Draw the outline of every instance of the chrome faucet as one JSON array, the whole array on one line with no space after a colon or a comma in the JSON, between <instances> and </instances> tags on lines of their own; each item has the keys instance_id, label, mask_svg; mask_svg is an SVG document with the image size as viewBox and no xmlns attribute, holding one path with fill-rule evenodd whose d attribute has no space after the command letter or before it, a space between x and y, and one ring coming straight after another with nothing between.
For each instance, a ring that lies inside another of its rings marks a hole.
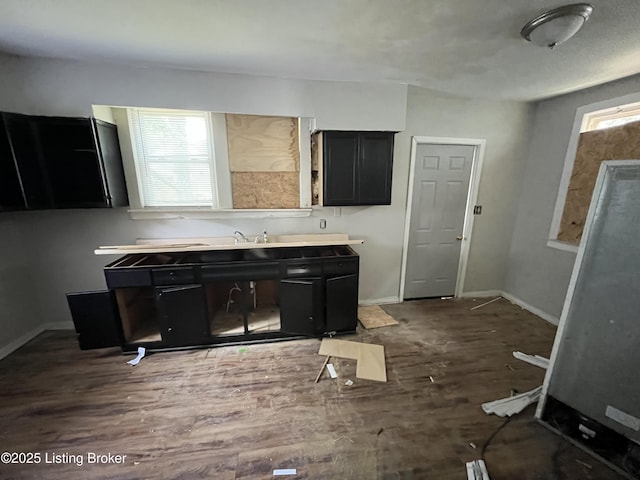
<instances>
[{"instance_id":1,"label":"chrome faucet","mask_svg":"<svg viewBox=\"0 0 640 480\"><path fill-rule=\"evenodd\" d=\"M247 238L242 232L238 231L234 231L234 243L237 244L241 241L244 243L248 242L248 240ZM239 236L240 238L237 237Z\"/></svg>"},{"instance_id":2,"label":"chrome faucet","mask_svg":"<svg viewBox=\"0 0 640 480\"><path fill-rule=\"evenodd\" d=\"M262 236L258 235L254 238L254 243L258 244L259 243L268 243L268 235L266 230L264 230Z\"/></svg>"}]
</instances>

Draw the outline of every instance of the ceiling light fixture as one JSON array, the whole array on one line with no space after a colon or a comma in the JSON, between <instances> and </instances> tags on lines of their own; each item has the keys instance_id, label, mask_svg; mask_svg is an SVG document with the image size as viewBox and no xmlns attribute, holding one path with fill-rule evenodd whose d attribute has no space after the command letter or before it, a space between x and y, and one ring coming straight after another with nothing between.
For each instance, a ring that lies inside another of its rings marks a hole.
<instances>
[{"instance_id":1,"label":"ceiling light fixture","mask_svg":"<svg viewBox=\"0 0 640 480\"><path fill-rule=\"evenodd\" d=\"M563 43L575 35L578 31L589 18L593 10L593 6L586 3L581 3L563 6L548 11L538 16L527 23L521 30L521 35L527 40L537 45L548 47L552 49L556 46Z\"/></svg>"}]
</instances>

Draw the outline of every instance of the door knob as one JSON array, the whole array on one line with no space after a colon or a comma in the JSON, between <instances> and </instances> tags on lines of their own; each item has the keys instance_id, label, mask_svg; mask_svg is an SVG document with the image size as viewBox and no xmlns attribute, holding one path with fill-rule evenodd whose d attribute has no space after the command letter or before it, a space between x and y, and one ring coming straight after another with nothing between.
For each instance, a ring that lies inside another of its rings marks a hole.
<instances>
[{"instance_id":1,"label":"door knob","mask_svg":"<svg viewBox=\"0 0 640 480\"><path fill-rule=\"evenodd\" d=\"M459 235L461 236L457 236L456 239L457 240L461 241L462 239L463 241L463 236Z\"/></svg>"}]
</instances>

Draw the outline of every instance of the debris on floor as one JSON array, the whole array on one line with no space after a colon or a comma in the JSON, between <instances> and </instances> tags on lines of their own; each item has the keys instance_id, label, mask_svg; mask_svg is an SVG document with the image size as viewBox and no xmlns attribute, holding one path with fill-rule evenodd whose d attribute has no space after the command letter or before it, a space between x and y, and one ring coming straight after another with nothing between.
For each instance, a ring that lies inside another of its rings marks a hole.
<instances>
[{"instance_id":1,"label":"debris on floor","mask_svg":"<svg viewBox=\"0 0 640 480\"><path fill-rule=\"evenodd\" d=\"M542 386L539 387L524 393L482 404L483 411L488 414L495 414L500 417L511 416L522 411L529 405L538 401L540 397L542 389Z\"/></svg>"},{"instance_id":2,"label":"debris on floor","mask_svg":"<svg viewBox=\"0 0 640 480\"><path fill-rule=\"evenodd\" d=\"M243 347L238 350L238 353L246 353L250 350L248 348L244 347Z\"/></svg>"},{"instance_id":3,"label":"debris on floor","mask_svg":"<svg viewBox=\"0 0 640 480\"><path fill-rule=\"evenodd\" d=\"M373 305L371 306L364 306L358 307L358 318L365 329L370 329L393 325L399 325L398 321L384 311L380 306Z\"/></svg>"},{"instance_id":4,"label":"debris on floor","mask_svg":"<svg viewBox=\"0 0 640 480\"><path fill-rule=\"evenodd\" d=\"M351 386L355 383L351 380L349 379L347 380L346 380L344 384L347 386Z\"/></svg>"},{"instance_id":5,"label":"debris on floor","mask_svg":"<svg viewBox=\"0 0 640 480\"><path fill-rule=\"evenodd\" d=\"M283 475L281 476L288 475L296 475L298 470L294 469L276 469L274 470L273 471L273 475L276 476Z\"/></svg>"},{"instance_id":6,"label":"debris on floor","mask_svg":"<svg viewBox=\"0 0 640 480\"><path fill-rule=\"evenodd\" d=\"M331 378L334 379L338 377L338 376L334 367L333 364L329 363L326 366Z\"/></svg>"},{"instance_id":7,"label":"debris on floor","mask_svg":"<svg viewBox=\"0 0 640 480\"><path fill-rule=\"evenodd\" d=\"M138 364L145 355L146 351L145 347L138 347L138 356L133 359L127 362L127 364L134 366Z\"/></svg>"},{"instance_id":8,"label":"debris on floor","mask_svg":"<svg viewBox=\"0 0 640 480\"><path fill-rule=\"evenodd\" d=\"M475 306L469 309L471 310L475 310L478 309L502 299L502 297L500 296L491 300L476 306Z\"/></svg>"},{"instance_id":9,"label":"debris on floor","mask_svg":"<svg viewBox=\"0 0 640 480\"><path fill-rule=\"evenodd\" d=\"M356 378L383 382L387 381L384 349L383 345L369 344L326 338L322 340L320 349L318 353L321 355L329 355L333 357L343 358L357 360L356 373Z\"/></svg>"},{"instance_id":10,"label":"debris on floor","mask_svg":"<svg viewBox=\"0 0 640 480\"><path fill-rule=\"evenodd\" d=\"M316 377L314 383L317 383L325 369L325 368L329 361L330 357L331 356L327 356L324 361L321 368Z\"/></svg>"},{"instance_id":11,"label":"debris on floor","mask_svg":"<svg viewBox=\"0 0 640 480\"><path fill-rule=\"evenodd\" d=\"M474 460L474 461L466 463L467 476L468 480L490 480L486 466L484 460Z\"/></svg>"},{"instance_id":12,"label":"debris on floor","mask_svg":"<svg viewBox=\"0 0 640 480\"><path fill-rule=\"evenodd\" d=\"M532 356L532 355L525 354L519 351L514 351L513 355L515 358L530 364L544 369L548 369L549 364L549 360L548 358L537 355Z\"/></svg>"}]
</instances>

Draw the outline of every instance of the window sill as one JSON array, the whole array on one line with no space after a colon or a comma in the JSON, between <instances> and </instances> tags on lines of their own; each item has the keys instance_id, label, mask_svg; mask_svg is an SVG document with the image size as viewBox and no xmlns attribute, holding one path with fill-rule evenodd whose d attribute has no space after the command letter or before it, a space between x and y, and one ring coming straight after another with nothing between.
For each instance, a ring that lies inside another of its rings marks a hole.
<instances>
[{"instance_id":1,"label":"window sill","mask_svg":"<svg viewBox=\"0 0 640 480\"><path fill-rule=\"evenodd\" d=\"M178 219L182 218L199 219L222 219L245 218L284 218L309 217L312 211L310 208L290 209L230 209L190 208L168 208L159 207L155 208L128 209L131 219L138 220L163 219Z\"/></svg>"},{"instance_id":2,"label":"window sill","mask_svg":"<svg viewBox=\"0 0 640 480\"><path fill-rule=\"evenodd\" d=\"M578 246L561 241L553 239L549 239L547 242L547 246L555 249L574 253L578 253Z\"/></svg>"}]
</instances>

